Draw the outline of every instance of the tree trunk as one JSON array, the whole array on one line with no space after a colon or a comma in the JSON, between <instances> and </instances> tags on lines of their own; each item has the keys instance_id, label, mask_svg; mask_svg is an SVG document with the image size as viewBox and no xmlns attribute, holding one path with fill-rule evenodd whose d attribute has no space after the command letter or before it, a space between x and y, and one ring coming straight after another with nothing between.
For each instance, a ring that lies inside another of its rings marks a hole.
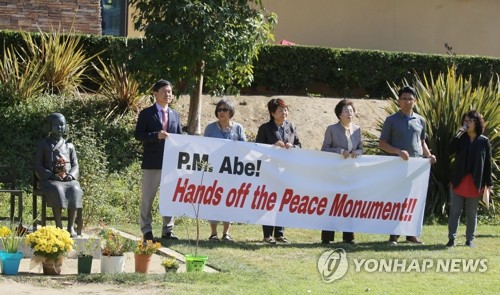
<instances>
[{"instance_id":1,"label":"tree trunk","mask_svg":"<svg viewBox=\"0 0 500 295\"><path fill-rule=\"evenodd\" d=\"M188 134L195 135L200 135L201 133L200 123L201 119L201 102L203 83L203 75L205 62L202 61L198 63L197 73L199 74L195 88L191 91L190 96L190 101L188 119L187 130Z\"/></svg>"}]
</instances>

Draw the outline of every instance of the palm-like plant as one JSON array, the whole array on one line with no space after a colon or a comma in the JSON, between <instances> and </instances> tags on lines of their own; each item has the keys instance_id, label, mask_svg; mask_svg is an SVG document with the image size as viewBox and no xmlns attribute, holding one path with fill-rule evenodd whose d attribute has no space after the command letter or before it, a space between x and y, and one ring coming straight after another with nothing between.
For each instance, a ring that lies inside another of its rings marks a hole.
<instances>
[{"instance_id":1,"label":"palm-like plant","mask_svg":"<svg viewBox=\"0 0 500 295\"><path fill-rule=\"evenodd\" d=\"M30 97L40 95L43 91L45 87L42 81L42 78L44 69L40 61L35 59L30 59L19 52L12 47L4 49L4 54L0 63L0 83L2 86L6 99L17 101L27 101Z\"/></svg>"},{"instance_id":2,"label":"palm-like plant","mask_svg":"<svg viewBox=\"0 0 500 295\"><path fill-rule=\"evenodd\" d=\"M456 75L454 67L450 67L447 73L442 73L436 76L430 73L421 77L415 74L414 79L414 86L417 91L418 95L415 111L426 119L426 131L428 135L428 145L432 152L437 158L437 163L431 167L431 179L426 206L426 213L441 216L446 216L449 191L449 178L452 167L452 158L448 149L448 144L462 124L461 120L463 114L472 109L478 110L483 116L486 124L484 135L490 139L492 151L494 187L498 185L500 154L500 81L498 76L492 77L487 87L475 85L470 77L466 78ZM399 85L393 84L389 86L393 94L393 104L385 110L389 113L393 113L398 110L397 102ZM493 206L499 196L492 198ZM403 85L409 85L408 81L404 81ZM384 122L379 121L379 129Z\"/></svg>"},{"instance_id":3,"label":"palm-like plant","mask_svg":"<svg viewBox=\"0 0 500 295\"><path fill-rule=\"evenodd\" d=\"M21 31L21 35L25 44L16 48L6 48L0 64L0 83L6 96L18 101L27 101L32 97L36 97L44 91L57 94L71 94L81 87L83 80L87 78L86 72L88 68L88 64L96 55L87 57L81 42L81 36L77 34L72 29L66 35L56 31L48 33L40 32L40 40L38 41L33 33Z\"/></svg>"},{"instance_id":4,"label":"palm-like plant","mask_svg":"<svg viewBox=\"0 0 500 295\"><path fill-rule=\"evenodd\" d=\"M144 96L140 91L140 83L124 65L117 65L111 60L108 67L99 57L100 66L92 65L99 75L100 77L100 88L99 92L105 97L110 100L114 107L108 114L107 118L117 111L122 114L131 109L138 111L138 104L140 100Z\"/></svg>"}]
</instances>

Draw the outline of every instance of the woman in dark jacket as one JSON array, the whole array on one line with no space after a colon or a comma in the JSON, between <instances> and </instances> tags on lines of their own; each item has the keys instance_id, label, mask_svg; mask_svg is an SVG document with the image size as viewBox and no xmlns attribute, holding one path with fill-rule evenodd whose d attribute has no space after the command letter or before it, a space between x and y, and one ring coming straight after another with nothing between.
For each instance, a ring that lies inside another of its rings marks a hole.
<instances>
[{"instance_id":1,"label":"woman in dark jacket","mask_svg":"<svg viewBox=\"0 0 500 295\"><path fill-rule=\"evenodd\" d=\"M296 148L300 148L301 144L299 139L295 125L287 121L288 111L288 107L283 99L277 98L279 99L271 99L267 104L270 117L270 121L261 125L258 130L256 138L257 143L271 144L284 149ZM278 242L283 243L288 243L288 241L284 235L284 227L268 225L263 225L264 242L269 243L274 243Z\"/></svg>"},{"instance_id":2,"label":"woman in dark jacket","mask_svg":"<svg viewBox=\"0 0 500 295\"><path fill-rule=\"evenodd\" d=\"M451 174L450 201L450 209L448 229L449 231L449 240L446 246L450 247L454 246L460 217L465 202L466 226L466 246L475 247L473 242L477 223L477 210L480 198L485 190L490 190L492 186L492 173L491 146L488 138L483 135L484 129L484 121L479 112L472 110L463 115L463 126L452 140L449 147L451 154L455 154L455 164Z\"/></svg>"}]
</instances>

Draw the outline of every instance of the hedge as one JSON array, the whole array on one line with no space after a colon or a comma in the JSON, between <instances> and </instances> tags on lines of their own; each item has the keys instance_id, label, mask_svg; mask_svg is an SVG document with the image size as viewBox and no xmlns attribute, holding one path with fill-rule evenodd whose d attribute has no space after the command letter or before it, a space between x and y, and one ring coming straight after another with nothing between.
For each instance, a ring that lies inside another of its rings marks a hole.
<instances>
[{"instance_id":1,"label":"hedge","mask_svg":"<svg viewBox=\"0 0 500 295\"><path fill-rule=\"evenodd\" d=\"M434 54L426 54L372 50L365 50L304 46L267 45L262 48L254 65L254 82L250 87L243 89L243 93L262 94L271 93L297 95L308 95L355 97L386 97L391 96L386 81L399 82L404 79L411 80L414 73L421 74L432 72L436 74L446 71L451 64L455 63L458 75L472 76L473 80L485 85L493 75L500 73L500 58L473 56L457 56ZM126 64L128 68L137 73L147 72L143 63L144 50L140 50L147 44L145 39L89 35L85 35L82 39L82 45L89 55L101 52L100 56L104 61L112 58L115 62ZM19 32L9 31L0 31L0 54L6 46L19 46L21 40ZM151 85L151 81L142 81L144 85ZM96 87L89 82L87 86Z\"/></svg>"}]
</instances>

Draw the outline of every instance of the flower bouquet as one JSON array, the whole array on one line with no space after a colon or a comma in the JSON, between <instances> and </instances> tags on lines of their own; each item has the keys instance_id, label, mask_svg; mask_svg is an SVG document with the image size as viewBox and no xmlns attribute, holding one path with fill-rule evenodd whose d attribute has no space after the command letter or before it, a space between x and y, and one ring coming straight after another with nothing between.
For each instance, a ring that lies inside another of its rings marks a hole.
<instances>
[{"instance_id":1,"label":"flower bouquet","mask_svg":"<svg viewBox=\"0 0 500 295\"><path fill-rule=\"evenodd\" d=\"M0 238L2 243L3 249L4 252L9 253L14 253L18 252L19 247L21 240L21 239L26 233L26 229L24 228L19 229L15 228L14 229L12 223L10 227L8 227L4 225L0 226Z\"/></svg>"},{"instance_id":2,"label":"flower bouquet","mask_svg":"<svg viewBox=\"0 0 500 295\"><path fill-rule=\"evenodd\" d=\"M17 228L13 227L13 222L11 222L10 227L4 225L0 226L0 238L3 249L0 253L0 263L2 274L6 274L10 275L18 273L20 262L23 256L22 252L19 252L19 246L22 238L26 233L26 229L21 226Z\"/></svg>"},{"instance_id":3,"label":"flower bouquet","mask_svg":"<svg viewBox=\"0 0 500 295\"><path fill-rule=\"evenodd\" d=\"M71 238L70 234L65 230L52 226L45 226L40 228L36 231L27 235L25 243L30 246L34 253L30 267L31 269L38 265L42 264L43 268L45 274L60 274L62 262L67 253L73 249L74 242Z\"/></svg>"}]
</instances>

